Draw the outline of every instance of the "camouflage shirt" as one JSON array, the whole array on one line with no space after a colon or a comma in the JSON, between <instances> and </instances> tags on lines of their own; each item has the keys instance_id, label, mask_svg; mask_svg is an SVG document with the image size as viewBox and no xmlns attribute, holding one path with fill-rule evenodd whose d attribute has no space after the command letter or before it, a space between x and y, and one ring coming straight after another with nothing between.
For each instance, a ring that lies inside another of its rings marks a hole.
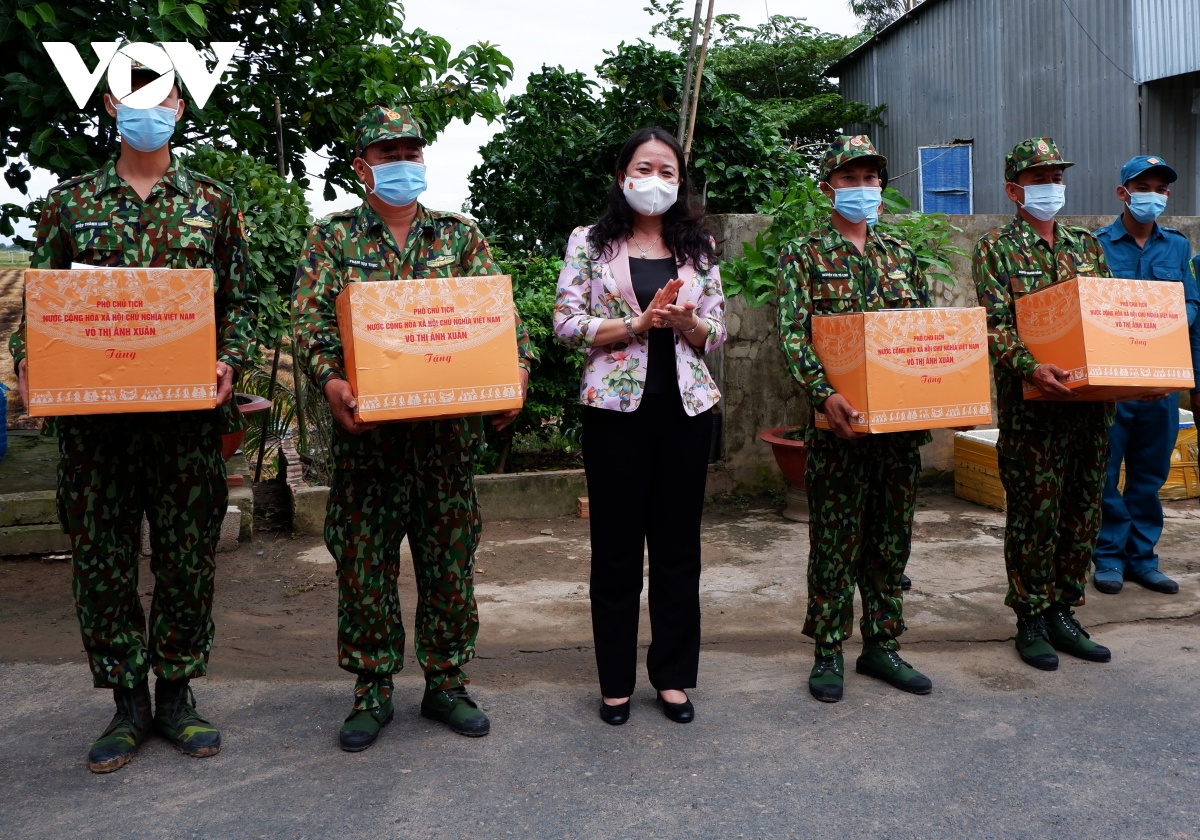
<instances>
[{"instance_id":1,"label":"camouflage shirt","mask_svg":"<svg viewBox=\"0 0 1200 840\"><path fill-rule=\"evenodd\" d=\"M109 267L207 268L214 270L217 360L229 364L237 375L251 354L255 323L254 296L242 216L232 190L207 176L173 163L144 201L117 173L115 159L102 170L60 183L51 190L36 230L31 268L68 269L72 262ZM16 365L26 356L25 313L9 344ZM231 409L222 411L224 428L240 428L239 415Z\"/></svg>"},{"instance_id":2,"label":"camouflage shirt","mask_svg":"<svg viewBox=\"0 0 1200 840\"><path fill-rule=\"evenodd\" d=\"M989 332L989 345L997 391L999 428L1014 431L1067 431L1091 424L1108 424L1111 404L1094 402L1024 401L1022 394L1022 379L1029 379L1039 365L1017 334L1014 300L1023 295L1080 275L1112 277L1099 240L1089 230L1054 223L1054 246L1042 239L1028 222L1018 216L1005 227L990 232L977 242L973 260L973 276L981 306L986 307Z\"/></svg>"},{"instance_id":3,"label":"camouflage shirt","mask_svg":"<svg viewBox=\"0 0 1200 840\"><path fill-rule=\"evenodd\" d=\"M360 207L328 216L312 227L299 262L294 291L293 312L302 367L322 396L326 384L333 378L345 379L342 346L336 318L336 298L348 282L500 274L485 239L472 221L455 213L428 210L420 205L404 246L399 247L388 227L366 201ZM360 465L382 449L370 441L384 433L379 429L356 437L338 431L334 453L335 463ZM446 425L447 438L443 445L468 452L483 433L482 419L478 416ZM534 355L528 334L518 317L516 326L520 366L529 371Z\"/></svg>"},{"instance_id":4,"label":"camouflage shirt","mask_svg":"<svg viewBox=\"0 0 1200 840\"><path fill-rule=\"evenodd\" d=\"M68 269L72 262L109 267L206 268L214 270L214 290L217 319L217 359L240 371L252 349L255 316L243 222L234 194L223 184L173 163L144 201L118 176L114 159L102 170L63 182L51 190L37 228L31 268ZM9 340L15 363L25 357L24 316L20 328Z\"/></svg>"},{"instance_id":5,"label":"camouflage shirt","mask_svg":"<svg viewBox=\"0 0 1200 840\"><path fill-rule=\"evenodd\" d=\"M828 222L821 227L788 244L780 255L778 296L779 338L790 372L806 391L813 407L818 408L835 392L812 345L811 336L811 317L817 315L875 311L885 309L930 307L931 301L928 286L915 254L903 241L874 229L870 231L862 254ZM833 433L817 430L810 424L806 432L806 441ZM925 443L929 440L928 432L918 432L912 433Z\"/></svg>"}]
</instances>

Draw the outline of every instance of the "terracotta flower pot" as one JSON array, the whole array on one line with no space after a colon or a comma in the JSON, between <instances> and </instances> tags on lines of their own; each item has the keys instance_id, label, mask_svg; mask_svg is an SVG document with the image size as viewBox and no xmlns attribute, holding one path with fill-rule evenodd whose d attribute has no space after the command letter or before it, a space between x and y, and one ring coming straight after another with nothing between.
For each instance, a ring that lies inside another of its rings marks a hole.
<instances>
[{"instance_id":1,"label":"terracotta flower pot","mask_svg":"<svg viewBox=\"0 0 1200 840\"><path fill-rule=\"evenodd\" d=\"M272 402L259 396L241 393L235 393L234 398L244 419L272 408ZM225 434L222 437L223 458L226 462L234 455L244 442L246 431L242 430Z\"/></svg>"},{"instance_id":2,"label":"terracotta flower pot","mask_svg":"<svg viewBox=\"0 0 1200 840\"><path fill-rule=\"evenodd\" d=\"M777 463L789 484L799 490L803 490L807 463L807 448L803 442L784 438L783 434L796 427L783 426L765 430L760 435L760 440L771 445Z\"/></svg>"}]
</instances>

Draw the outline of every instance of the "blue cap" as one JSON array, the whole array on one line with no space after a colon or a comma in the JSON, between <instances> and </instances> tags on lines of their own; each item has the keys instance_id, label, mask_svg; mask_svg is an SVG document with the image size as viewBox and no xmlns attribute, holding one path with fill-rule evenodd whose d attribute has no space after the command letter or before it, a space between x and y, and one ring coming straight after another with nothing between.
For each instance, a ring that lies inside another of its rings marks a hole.
<instances>
[{"instance_id":1,"label":"blue cap","mask_svg":"<svg viewBox=\"0 0 1200 840\"><path fill-rule=\"evenodd\" d=\"M1125 163L1121 170L1121 183L1124 184L1135 177L1150 169L1162 169L1168 178L1168 183L1172 183L1178 180L1178 174L1162 158L1155 156L1137 156Z\"/></svg>"}]
</instances>

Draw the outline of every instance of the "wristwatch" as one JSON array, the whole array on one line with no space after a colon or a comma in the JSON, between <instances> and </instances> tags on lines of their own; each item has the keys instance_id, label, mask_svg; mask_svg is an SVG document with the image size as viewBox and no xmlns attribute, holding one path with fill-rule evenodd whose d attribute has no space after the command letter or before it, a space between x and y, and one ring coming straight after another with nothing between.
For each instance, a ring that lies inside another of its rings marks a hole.
<instances>
[{"instance_id":1,"label":"wristwatch","mask_svg":"<svg viewBox=\"0 0 1200 840\"><path fill-rule=\"evenodd\" d=\"M631 338L636 338L636 333L633 328L632 323L632 316L626 316L623 318L623 322L628 333Z\"/></svg>"}]
</instances>

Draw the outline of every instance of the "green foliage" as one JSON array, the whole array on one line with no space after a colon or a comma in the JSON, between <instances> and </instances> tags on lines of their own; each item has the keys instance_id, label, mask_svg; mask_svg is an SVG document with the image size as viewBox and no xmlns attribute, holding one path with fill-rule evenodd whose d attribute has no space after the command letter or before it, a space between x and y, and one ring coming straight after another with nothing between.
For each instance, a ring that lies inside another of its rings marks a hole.
<instances>
[{"instance_id":1,"label":"green foliage","mask_svg":"<svg viewBox=\"0 0 1200 840\"><path fill-rule=\"evenodd\" d=\"M243 213L250 257L250 268L256 284L259 312L257 343L269 347L275 347L283 336L290 334L290 301L297 256L301 251L311 219L304 189L298 182L285 180L274 168L247 155L200 145L190 154L181 157L182 163L229 186L235 193Z\"/></svg>"},{"instance_id":2,"label":"green foliage","mask_svg":"<svg viewBox=\"0 0 1200 840\"><path fill-rule=\"evenodd\" d=\"M864 28L870 32L878 32L918 5L923 0L849 0L848 5L849 9L863 22Z\"/></svg>"},{"instance_id":3,"label":"green foliage","mask_svg":"<svg viewBox=\"0 0 1200 840\"><path fill-rule=\"evenodd\" d=\"M716 33L711 41L706 66L727 88L756 104L769 121L779 126L782 135L798 147L827 143L847 125L876 123L884 109L843 101L837 85L824 75L824 70L863 42L861 36L846 37L821 31L798 18L777 15L755 28L740 26L736 15L722 15L714 18ZM690 37L691 18L680 16L681 0L652 0L649 10L663 18L651 31L674 39L684 50Z\"/></svg>"},{"instance_id":4,"label":"green foliage","mask_svg":"<svg viewBox=\"0 0 1200 840\"><path fill-rule=\"evenodd\" d=\"M266 424L264 429L263 415L253 415L247 419L247 433L242 449L253 475L257 460L259 447L265 431L266 444L262 476L264 480L274 476L280 442L288 436L295 421L294 390L278 379L272 392L269 371L251 366L241 377L236 388L240 392L272 399L272 409L265 413Z\"/></svg>"},{"instance_id":5,"label":"green foliage","mask_svg":"<svg viewBox=\"0 0 1200 840\"><path fill-rule=\"evenodd\" d=\"M831 204L812 179L805 175L799 175L786 193L777 190L757 211L772 218L771 226L756 236L755 243L745 243L743 256L725 262L721 267L726 297L743 296L752 308L776 298L778 291L778 262L781 251L793 240L827 222L831 211ZM883 194L886 215L877 223L877 229L901 239L913 249L927 278L953 286L955 281L949 260L951 255L969 256L964 250L951 244L952 232L961 232L944 214L908 212L910 203L890 187Z\"/></svg>"},{"instance_id":6,"label":"green foliage","mask_svg":"<svg viewBox=\"0 0 1200 840\"><path fill-rule=\"evenodd\" d=\"M927 279L939 281L949 286L955 286L955 280L949 259L951 255L966 257L971 255L963 249L951 244L952 232L962 233L961 229L949 222L946 215L941 213L923 213L911 211L911 203L898 192L889 188L883 194L887 215L879 221L880 229L893 235L908 243L915 251L918 261Z\"/></svg>"},{"instance_id":7,"label":"green foliage","mask_svg":"<svg viewBox=\"0 0 1200 840\"><path fill-rule=\"evenodd\" d=\"M278 153L273 103L278 96L283 106L283 129L288 171L307 188L303 159L305 152L325 150L331 161L324 174L326 196L332 198L332 184L357 192L348 156L354 123L370 106L381 103L410 105L432 139L453 119L496 118L503 110L498 92L511 77L512 63L493 46L482 42L453 55L447 40L420 29L405 30L402 4L388 0L284 0L267 8L238 0L157 0L94 0L86 5L63 0L9 0L0 7L0 110L5 114L6 130L0 140L0 165L10 186L23 192L31 174L26 163L68 178L100 167L115 152L115 123L102 109L103 79L83 112L77 107L41 44L45 41L72 41L89 67L96 61L89 42L121 40L188 41L206 53L208 41L240 42L242 46L203 110L190 103L175 138L178 145L210 144L274 162ZM24 214L13 204L0 209L0 234L12 235L12 220Z\"/></svg>"},{"instance_id":8,"label":"green foliage","mask_svg":"<svg viewBox=\"0 0 1200 840\"><path fill-rule=\"evenodd\" d=\"M603 88L581 74L546 67L530 76L526 93L511 97L506 106L503 131L481 149L483 161L470 175L471 197L467 205L491 240L513 254L561 256L571 229L593 222L604 208L619 148L633 132L653 124L675 133L686 62L678 55L642 42L622 45L596 68ZM694 192L706 198L709 213L750 212L805 164L758 107L705 71L691 162Z\"/></svg>"},{"instance_id":9,"label":"green foliage","mask_svg":"<svg viewBox=\"0 0 1200 840\"><path fill-rule=\"evenodd\" d=\"M531 339L537 358L530 380L525 406L512 428L516 434L549 434L578 429L581 423L582 407L579 401L579 388L585 357L582 351L568 349L555 339L552 322L559 274L564 262L556 257L507 258L504 254L499 254L500 269L514 277L514 303Z\"/></svg>"}]
</instances>

